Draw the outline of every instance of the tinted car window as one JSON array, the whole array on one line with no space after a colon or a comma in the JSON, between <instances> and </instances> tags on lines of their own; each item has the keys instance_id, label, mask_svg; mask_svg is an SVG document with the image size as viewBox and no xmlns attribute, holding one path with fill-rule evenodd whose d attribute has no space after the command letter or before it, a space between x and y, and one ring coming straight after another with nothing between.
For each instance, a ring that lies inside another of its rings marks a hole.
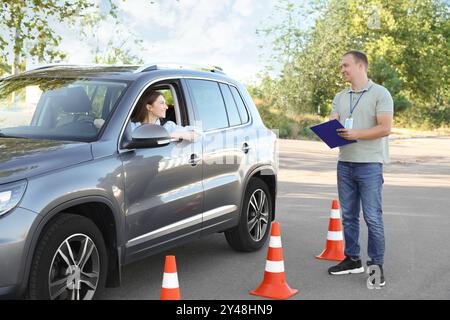
<instances>
[{"instance_id":1,"label":"tinted car window","mask_svg":"<svg viewBox=\"0 0 450 320\"><path fill-rule=\"evenodd\" d=\"M112 106L116 104L128 85L124 83L78 79L54 78L35 78L20 77L0 82L0 130L2 135L43 139L90 141L95 138L109 116Z\"/></svg>"},{"instance_id":2,"label":"tinted car window","mask_svg":"<svg viewBox=\"0 0 450 320\"><path fill-rule=\"evenodd\" d=\"M95 83L94 82L83 85L83 87L92 102L92 114L97 118L106 120L110 112L125 88L126 87L120 86L113 86L109 83Z\"/></svg>"},{"instance_id":3,"label":"tinted car window","mask_svg":"<svg viewBox=\"0 0 450 320\"><path fill-rule=\"evenodd\" d=\"M240 116L238 112L236 104L233 98L232 94L228 85L224 84L220 84L220 86L225 103L228 115L230 126L234 126L242 124Z\"/></svg>"},{"instance_id":4,"label":"tinted car window","mask_svg":"<svg viewBox=\"0 0 450 320\"><path fill-rule=\"evenodd\" d=\"M242 123L246 123L249 121L249 117L244 103L241 96L238 91L235 87L231 86L231 90L236 103L242 120Z\"/></svg>"},{"instance_id":5,"label":"tinted car window","mask_svg":"<svg viewBox=\"0 0 450 320\"><path fill-rule=\"evenodd\" d=\"M207 131L216 129L225 128L229 126L227 114L221 92L218 83L212 81L198 80L189 80L188 79L194 101L197 115L202 123L203 130Z\"/></svg>"}]
</instances>

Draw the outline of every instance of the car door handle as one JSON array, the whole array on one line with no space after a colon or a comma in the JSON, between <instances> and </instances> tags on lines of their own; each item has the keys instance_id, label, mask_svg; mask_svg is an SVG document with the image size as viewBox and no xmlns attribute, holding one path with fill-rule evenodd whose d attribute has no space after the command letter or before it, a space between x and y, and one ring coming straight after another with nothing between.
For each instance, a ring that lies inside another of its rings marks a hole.
<instances>
[{"instance_id":1,"label":"car door handle","mask_svg":"<svg viewBox=\"0 0 450 320\"><path fill-rule=\"evenodd\" d=\"M247 143L244 143L242 147L242 150L246 155L248 152L251 148Z\"/></svg>"},{"instance_id":2,"label":"car door handle","mask_svg":"<svg viewBox=\"0 0 450 320\"><path fill-rule=\"evenodd\" d=\"M202 159L195 154L193 154L190 156L189 163L192 166L196 166L201 160Z\"/></svg>"}]
</instances>

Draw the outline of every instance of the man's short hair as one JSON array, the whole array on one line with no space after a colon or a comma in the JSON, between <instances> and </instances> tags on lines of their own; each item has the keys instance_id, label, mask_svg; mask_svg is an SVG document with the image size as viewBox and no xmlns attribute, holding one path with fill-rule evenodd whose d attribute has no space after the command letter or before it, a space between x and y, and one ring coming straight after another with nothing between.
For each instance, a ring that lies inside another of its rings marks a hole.
<instances>
[{"instance_id":1,"label":"man's short hair","mask_svg":"<svg viewBox=\"0 0 450 320\"><path fill-rule=\"evenodd\" d=\"M368 65L369 65L367 56L364 52L357 50L349 50L342 56L351 55L352 55L356 62L363 63L364 65L366 70L368 69Z\"/></svg>"}]
</instances>

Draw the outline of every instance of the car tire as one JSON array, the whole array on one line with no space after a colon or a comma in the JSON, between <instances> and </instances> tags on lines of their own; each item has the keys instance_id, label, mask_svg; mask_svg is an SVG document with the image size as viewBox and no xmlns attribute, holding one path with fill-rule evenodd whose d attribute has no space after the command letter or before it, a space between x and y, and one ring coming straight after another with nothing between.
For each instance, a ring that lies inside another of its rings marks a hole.
<instances>
[{"instance_id":1,"label":"car tire","mask_svg":"<svg viewBox=\"0 0 450 320\"><path fill-rule=\"evenodd\" d=\"M98 298L105 286L108 260L104 241L101 233L95 224L87 217L65 213L59 216L45 228L36 248L31 267L27 297L30 299L49 300L86 300Z\"/></svg>"},{"instance_id":2,"label":"car tire","mask_svg":"<svg viewBox=\"0 0 450 320\"><path fill-rule=\"evenodd\" d=\"M243 204L241 211L239 224L235 227L224 232L227 241L232 248L238 251L250 252L260 249L266 241L269 234L273 215L272 210L272 201L269 190L265 182L258 178L251 178L245 192ZM262 209L258 208L258 204L262 204L263 208ZM260 197L264 197L264 203ZM257 233L259 227L259 235Z\"/></svg>"}]
</instances>

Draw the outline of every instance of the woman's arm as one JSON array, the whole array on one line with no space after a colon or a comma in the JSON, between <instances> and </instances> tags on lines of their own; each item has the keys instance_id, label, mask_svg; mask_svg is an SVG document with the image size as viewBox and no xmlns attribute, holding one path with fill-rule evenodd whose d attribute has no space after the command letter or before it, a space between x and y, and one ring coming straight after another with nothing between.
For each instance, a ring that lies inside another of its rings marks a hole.
<instances>
[{"instance_id":1,"label":"woman's arm","mask_svg":"<svg viewBox=\"0 0 450 320\"><path fill-rule=\"evenodd\" d=\"M193 127L187 127L179 126L173 122L172 121L168 121L163 125L164 127L169 133L172 138L181 139L185 140L192 141L196 140L199 135L195 130Z\"/></svg>"},{"instance_id":2,"label":"woman's arm","mask_svg":"<svg viewBox=\"0 0 450 320\"><path fill-rule=\"evenodd\" d=\"M198 135L197 134L196 132L192 130L193 131L185 131L187 132L179 131L175 131L170 133L170 136L173 138L181 139L185 140L192 141L196 140Z\"/></svg>"}]
</instances>

